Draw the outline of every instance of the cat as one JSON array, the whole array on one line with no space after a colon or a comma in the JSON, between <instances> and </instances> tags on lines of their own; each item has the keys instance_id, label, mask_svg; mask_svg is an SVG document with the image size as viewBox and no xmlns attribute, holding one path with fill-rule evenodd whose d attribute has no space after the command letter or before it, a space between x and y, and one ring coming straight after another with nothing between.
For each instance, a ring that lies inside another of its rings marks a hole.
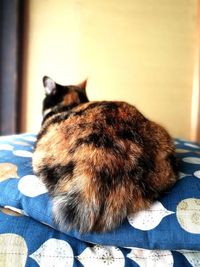
<instances>
[{"instance_id":1,"label":"cat","mask_svg":"<svg viewBox=\"0 0 200 267\"><path fill-rule=\"evenodd\" d=\"M60 229L67 230L75 229L81 233L94 232L105 232L113 230L120 225L127 216L138 211L145 209L164 192L176 183L178 170L173 141L167 131L161 126L143 116L137 108L125 102L119 101L89 101L86 92L86 81L78 85L63 86L56 83L46 75L43 80L46 95L43 101L43 120L41 129L38 135L33 156L33 171L45 184L52 199L53 213L54 220Z\"/></svg>"}]
</instances>

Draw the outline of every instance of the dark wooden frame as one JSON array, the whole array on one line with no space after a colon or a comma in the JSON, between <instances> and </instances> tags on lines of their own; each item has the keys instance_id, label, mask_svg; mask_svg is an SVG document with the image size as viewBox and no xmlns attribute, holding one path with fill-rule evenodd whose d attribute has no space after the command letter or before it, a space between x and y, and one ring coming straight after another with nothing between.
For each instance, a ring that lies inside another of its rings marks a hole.
<instances>
[{"instance_id":1,"label":"dark wooden frame","mask_svg":"<svg viewBox=\"0 0 200 267\"><path fill-rule=\"evenodd\" d=\"M20 85L20 78L22 70L22 48L23 24L24 2L23 0L0 0L0 135L11 134L19 132L20 114L19 115L20 105L20 98L21 94Z\"/></svg>"}]
</instances>

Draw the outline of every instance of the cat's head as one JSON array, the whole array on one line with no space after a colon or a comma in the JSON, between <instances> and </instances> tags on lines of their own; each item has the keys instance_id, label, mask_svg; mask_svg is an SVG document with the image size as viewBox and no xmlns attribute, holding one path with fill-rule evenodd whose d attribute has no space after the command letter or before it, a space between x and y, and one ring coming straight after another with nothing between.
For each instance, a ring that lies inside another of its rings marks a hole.
<instances>
[{"instance_id":1,"label":"cat's head","mask_svg":"<svg viewBox=\"0 0 200 267\"><path fill-rule=\"evenodd\" d=\"M89 101L86 94L86 88L87 80L86 80L79 84L75 85L71 85L65 86L58 84L53 80L50 78L44 75L43 80L43 84L45 91L45 97L43 101L43 115L45 115L55 109L66 108L68 107L69 109L78 105Z\"/></svg>"}]
</instances>

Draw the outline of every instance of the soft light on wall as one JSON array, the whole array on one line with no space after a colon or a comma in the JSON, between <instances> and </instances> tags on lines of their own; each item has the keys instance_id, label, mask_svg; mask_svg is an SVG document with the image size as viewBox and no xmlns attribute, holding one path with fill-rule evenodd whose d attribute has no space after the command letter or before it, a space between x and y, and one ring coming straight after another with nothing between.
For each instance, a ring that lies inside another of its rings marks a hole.
<instances>
[{"instance_id":1,"label":"soft light on wall","mask_svg":"<svg viewBox=\"0 0 200 267\"><path fill-rule=\"evenodd\" d=\"M40 116L43 93L41 80L44 75L49 75L58 82L64 84L78 82L88 76L88 95L91 100L120 99L127 101L137 106L146 116L155 120L167 127L173 136L191 138L191 112L192 88L194 65L194 50L196 34L197 0L191 0L188 6L188 0L164 1L127 0L123 1L117 0L102 1L82 0L61 0L57 1L49 0L42 1L38 0L30 0L28 12L29 24L28 22L26 43L27 51L24 86L25 93L24 102L24 118L23 131L38 131L40 124Z\"/></svg>"}]
</instances>

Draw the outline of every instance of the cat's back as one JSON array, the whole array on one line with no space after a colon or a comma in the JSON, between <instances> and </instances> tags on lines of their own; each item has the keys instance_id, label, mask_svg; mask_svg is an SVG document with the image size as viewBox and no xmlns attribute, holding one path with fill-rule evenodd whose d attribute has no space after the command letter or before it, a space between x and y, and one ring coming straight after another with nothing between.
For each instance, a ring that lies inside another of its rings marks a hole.
<instances>
[{"instance_id":1,"label":"cat's back","mask_svg":"<svg viewBox=\"0 0 200 267\"><path fill-rule=\"evenodd\" d=\"M175 177L168 158L164 159L169 155L173 155L174 149L170 136L162 127L147 119L133 106L125 102L102 101L81 104L69 111L57 113L46 120L39 134L33 158L34 172L40 176L45 183L54 198L54 212L58 223L63 227L76 228L83 232L92 231L103 231L111 229L117 225L130 213L147 207L153 198L157 196L157 191L161 191L174 183Z\"/></svg>"},{"instance_id":2,"label":"cat's back","mask_svg":"<svg viewBox=\"0 0 200 267\"><path fill-rule=\"evenodd\" d=\"M38 136L37 146L37 150L41 150L41 153L47 153L49 162L59 161L63 164L67 164L68 158L70 158L74 155L79 155L79 161L81 157L86 158L88 154L89 157L104 150L104 154L110 154L114 157L127 157L127 153L131 145L135 147L138 150L143 141L141 130L146 128L146 127L149 122L135 107L125 102L109 101L100 101L98 102L90 102L83 104L81 104L69 111L58 113L48 119L44 124Z\"/></svg>"},{"instance_id":3,"label":"cat's back","mask_svg":"<svg viewBox=\"0 0 200 267\"><path fill-rule=\"evenodd\" d=\"M97 166L97 169L106 166L111 169L122 167L125 168L127 164L133 166L136 161L146 152L150 153L152 150L156 155L156 150L164 151L168 152L171 148L170 136L162 127L148 120L133 106L125 102L113 101L101 101L97 102L90 102L79 105L69 111L59 113L49 118L44 124L38 137L35 154L35 158L39 158L41 162L51 165L65 165L73 161L74 165L82 166L81 164L92 166ZM39 157L37 156L39 152Z\"/></svg>"}]
</instances>

